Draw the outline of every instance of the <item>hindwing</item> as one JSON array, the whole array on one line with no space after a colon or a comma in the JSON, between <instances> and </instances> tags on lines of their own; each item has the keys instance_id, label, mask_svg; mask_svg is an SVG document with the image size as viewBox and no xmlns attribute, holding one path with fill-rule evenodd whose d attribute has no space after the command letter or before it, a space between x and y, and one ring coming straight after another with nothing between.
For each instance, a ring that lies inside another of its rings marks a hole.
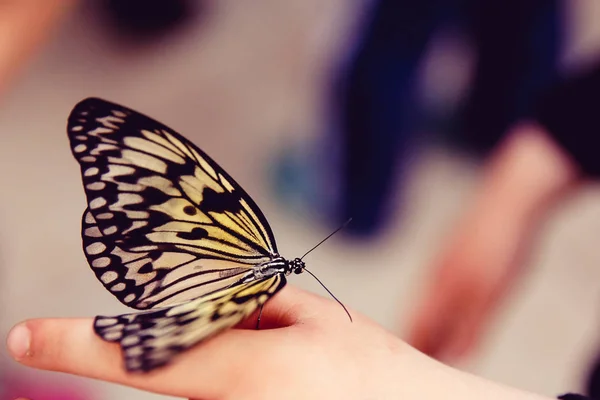
<instances>
[{"instance_id":1,"label":"hindwing","mask_svg":"<svg viewBox=\"0 0 600 400\"><path fill-rule=\"evenodd\" d=\"M95 332L105 340L119 343L123 351L126 369L130 371L148 371L166 364L176 355L223 330L234 326L255 311L277 292L283 288L286 283L285 277L280 274L265 280L246 283L222 290L202 298L171 307L113 317L97 317L94 323Z\"/></svg>"}]
</instances>

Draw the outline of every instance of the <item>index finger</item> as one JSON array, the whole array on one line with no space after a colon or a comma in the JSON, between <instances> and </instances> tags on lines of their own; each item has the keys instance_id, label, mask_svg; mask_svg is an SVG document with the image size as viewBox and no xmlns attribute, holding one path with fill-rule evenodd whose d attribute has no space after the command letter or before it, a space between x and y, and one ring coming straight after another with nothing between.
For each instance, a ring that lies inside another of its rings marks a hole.
<instances>
[{"instance_id":1,"label":"index finger","mask_svg":"<svg viewBox=\"0 0 600 400\"><path fill-rule=\"evenodd\" d=\"M268 332L257 333L249 330L229 330L177 356L171 364L145 374L129 373L124 369L121 349L118 344L106 342L96 336L93 330L93 319L42 319L28 320L14 327L9 334L7 344L14 358L22 364L39 369L68 373L125 385L149 391L180 397L215 397L224 390L224 377L238 374L240 368L248 358L260 358L270 361L261 352L266 341L276 346L276 338Z\"/></svg>"},{"instance_id":2,"label":"index finger","mask_svg":"<svg viewBox=\"0 0 600 400\"><path fill-rule=\"evenodd\" d=\"M219 398L230 389L232 377L239 377L253 372L247 368L248 364L261 359L261 369L267 369L281 362L292 335L282 335L280 329L259 331L236 329L227 330L177 356L171 364L145 374L127 373L123 367L122 353L119 345L102 340L93 332L93 318L77 319L36 319L26 321L14 327L9 334L7 341L8 348L15 359L25 365L40 369L63 372L126 385L140 389L173 396L199 398ZM286 288L267 303L263 317L267 326L291 326L304 317L304 310L312 306L319 307L310 295L298 296L301 291L291 288Z\"/></svg>"}]
</instances>

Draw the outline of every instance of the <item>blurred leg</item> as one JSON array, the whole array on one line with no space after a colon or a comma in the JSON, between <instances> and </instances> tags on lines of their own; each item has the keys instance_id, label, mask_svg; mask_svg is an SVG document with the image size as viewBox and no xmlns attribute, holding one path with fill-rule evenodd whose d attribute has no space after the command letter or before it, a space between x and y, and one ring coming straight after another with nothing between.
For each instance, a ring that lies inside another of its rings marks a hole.
<instances>
[{"instance_id":1,"label":"blurred leg","mask_svg":"<svg viewBox=\"0 0 600 400\"><path fill-rule=\"evenodd\" d=\"M413 93L414 73L430 35L437 25L440 8L437 0L425 0L416 2L395 0L377 0L370 22L346 77L342 78L342 86L338 98L341 103L342 186L340 199L342 206L337 218L341 223L350 217L354 219L345 232L366 236L375 235L388 215L387 204L396 179L397 166L402 162L403 151L408 141L415 112Z\"/></svg>"}]
</instances>

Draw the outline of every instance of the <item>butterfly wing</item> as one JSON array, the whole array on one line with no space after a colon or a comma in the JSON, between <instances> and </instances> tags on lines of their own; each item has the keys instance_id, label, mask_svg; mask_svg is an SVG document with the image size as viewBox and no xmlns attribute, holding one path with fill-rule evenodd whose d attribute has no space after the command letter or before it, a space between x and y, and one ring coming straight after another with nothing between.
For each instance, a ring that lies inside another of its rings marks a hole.
<instances>
[{"instance_id":1,"label":"butterfly wing","mask_svg":"<svg viewBox=\"0 0 600 400\"><path fill-rule=\"evenodd\" d=\"M242 284L215 292L203 298L170 307L149 311L112 317L97 317L94 324L95 332L105 340L120 343L124 356L126 369L130 371L148 371L166 364L176 355L221 331L235 325L255 311L276 293L284 287L287 281L281 273L268 279Z\"/></svg>"},{"instance_id":2,"label":"butterfly wing","mask_svg":"<svg viewBox=\"0 0 600 400\"><path fill-rule=\"evenodd\" d=\"M161 123L127 108L95 98L89 98L78 103L69 116L67 129L72 151L80 166L88 207L84 215L82 229L85 254L97 277L121 302L133 308L144 309L178 304L210 292L230 286L242 272L270 259L278 252L273 234L262 212L246 192L216 163L192 143Z\"/></svg>"},{"instance_id":3,"label":"butterfly wing","mask_svg":"<svg viewBox=\"0 0 600 400\"><path fill-rule=\"evenodd\" d=\"M131 246L125 241L107 239L102 233L90 211L85 210L82 222L82 235L84 252L94 273L106 288L124 303L138 309L158 307L181 303L191 298L197 298L211 292L236 284L248 271L248 267L221 260L221 268L217 268L219 260L211 260L211 266L206 266L206 260L196 254L181 251L173 244L155 243L150 246Z\"/></svg>"}]
</instances>

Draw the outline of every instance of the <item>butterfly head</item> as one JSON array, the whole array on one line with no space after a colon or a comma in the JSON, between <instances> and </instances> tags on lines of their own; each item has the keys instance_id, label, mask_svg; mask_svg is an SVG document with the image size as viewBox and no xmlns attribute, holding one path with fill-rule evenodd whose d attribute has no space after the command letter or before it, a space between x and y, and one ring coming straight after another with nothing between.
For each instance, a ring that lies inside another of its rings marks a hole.
<instances>
[{"instance_id":1,"label":"butterfly head","mask_svg":"<svg viewBox=\"0 0 600 400\"><path fill-rule=\"evenodd\" d=\"M294 272L295 274L299 274L303 272L305 268L305 262L300 259L301 258L297 258L290 261L289 260L289 265L288 269L290 272Z\"/></svg>"}]
</instances>

